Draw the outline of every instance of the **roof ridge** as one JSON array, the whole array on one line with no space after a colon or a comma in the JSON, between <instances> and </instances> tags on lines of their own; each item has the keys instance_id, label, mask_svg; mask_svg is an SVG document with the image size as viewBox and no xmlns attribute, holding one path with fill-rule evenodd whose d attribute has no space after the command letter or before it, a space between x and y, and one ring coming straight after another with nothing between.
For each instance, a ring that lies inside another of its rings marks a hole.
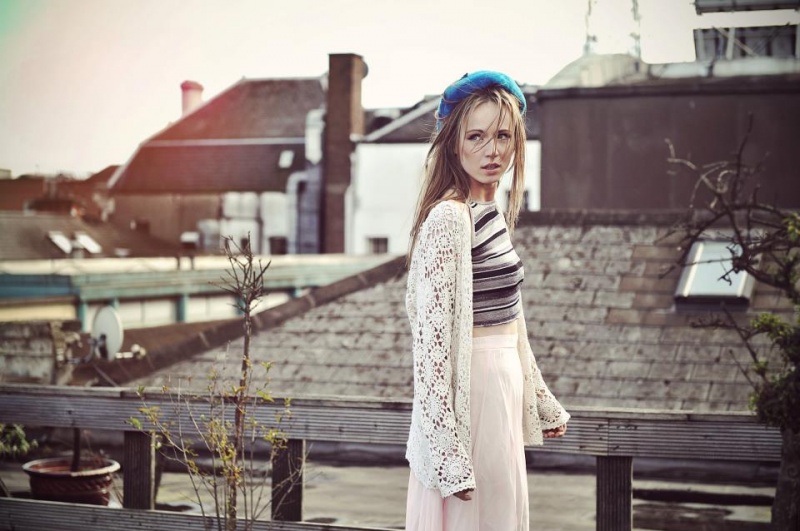
<instances>
[{"instance_id":1,"label":"roof ridge","mask_svg":"<svg viewBox=\"0 0 800 531\"><path fill-rule=\"evenodd\" d=\"M277 81L317 81L321 82L323 76L276 76L270 77L248 78L243 76L237 83L252 82Z\"/></svg>"},{"instance_id":2,"label":"roof ridge","mask_svg":"<svg viewBox=\"0 0 800 531\"><path fill-rule=\"evenodd\" d=\"M399 117L391 121L382 127L364 136L360 141L366 143L374 142L394 131L431 112L435 109L438 104L438 100L432 99L433 100L421 102L417 108L413 109Z\"/></svg>"}]
</instances>

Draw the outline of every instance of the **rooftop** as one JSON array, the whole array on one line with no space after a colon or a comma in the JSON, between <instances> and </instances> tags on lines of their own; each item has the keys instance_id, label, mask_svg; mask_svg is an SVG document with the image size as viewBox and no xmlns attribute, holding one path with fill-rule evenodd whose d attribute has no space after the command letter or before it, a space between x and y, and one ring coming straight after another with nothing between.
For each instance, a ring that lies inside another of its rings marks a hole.
<instances>
[{"instance_id":1,"label":"rooftop","mask_svg":"<svg viewBox=\"0 0 800 531\"><path fill-rule=\"evenodd\" d=\"M107 223L88 222L80 218L67 215L41 214L27 214L20 212L0 212L0 268L14 268L13 261L31 260L36 261L68 258L69 254L60 249L48 236L53 232L58 232L71 240L76 234L85 233L100 246L100 251L93 255L99 257L113 257L124 250L126 256L138 257L171 256L179 252L177 247L141 232L123 229ZM86 252L87 257L93 253Z\"/></svg>"},{"instance_id":2,"label":"rooftop","mask_svg":"<svg viewBox=\"0 0 800 531\"><path fill-rule=\"evenodd\" d=\"M144 142L128 163L116 172L109 183L114 193L146 193L179 192L194 193L236 191L285 191L288 175L304 167L306 120L308 112L325 104L325 94L320 78L293 79L242 80Z\"/></svg>"},{"instance_id":3,"label":"rooftop","mask_svg":"<svg viewBox=\"0 0 800 531\"><path fill-rule=\"evenodd\" d=\"M537 98L586 93L591 94L627 95L633 93L681 90L694 93L711 92L737 93L742 92L769 92L778 91L796 92L800 81L800 61L794 58L750 57L716 61L712 60L663 64L649 64L627 54L584 55L566 66L537 91Z\"/></svg>"},{"instance_id":4,"label":"rooftop","mask_svg":"<svg viewBox=\"0 0 800 531\"><path fill-rule=\"evenodd\" d=\"M306 116L309 111L325 104L325 94L320 78L276 78L272 79L243 79L150 139L149 141L170 140L207 139L297 138L304 138Z\"/></svg>"},{"instance_id":5,"label":"rooftop","mask_svg":"<svg viewBox=\"0 0 800 531\"><path fill-rule=\"evenodd\" d=\"M675 239L666 237L674 217L668 213L651 215L622 213L542 212L524 215L515 234L516 248L526 267L523 298L531 344L550 387L567 406L634 407L675 410L746 411L750 388L736 364L748 361L734 333L696 329L691 322L702 314L675 311L673 296L680 271L664 272L678 258ZM386 397L411 397L412 385L409 330L404 306L405 282L402 257L369 272L311 292L309 296L260 313L251 347L255 362L273 361L271 391L279 395L311 394ZM135 384L155 385L190 377L200 382L224 356L225 349L199 347L194 340L195 349L185 349L151 374L136 379ZM749 310L741 316L746 319L762 309L791 313L791 307L773 290L758 284ZM216 346L231 342L227 357L234 360L241 345L238 329L230 329L224 341L218 336Z\"/></svg>"}]
</instances>

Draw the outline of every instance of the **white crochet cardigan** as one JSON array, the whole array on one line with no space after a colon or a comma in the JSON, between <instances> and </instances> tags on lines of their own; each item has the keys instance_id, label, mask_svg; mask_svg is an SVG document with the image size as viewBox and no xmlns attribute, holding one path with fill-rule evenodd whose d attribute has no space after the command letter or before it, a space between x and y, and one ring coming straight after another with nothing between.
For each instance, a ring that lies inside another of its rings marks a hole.
<instances>
[{"instance_id":1,"label":"white crochet cardigan","mask_svg":"<svg viewBox=\"0 0 800 531\"><path fill-rule=\"evenodd\" d=\"M421 227L409 269L406 300L406 307L412 330L412 348L414 367L414 397L406 457L414 474L426 487L438 489L443 498L463 490L476 488L470 453L470 377L472 330L473 324L471 246L473 227L467 204L451 200L441 202L433 208ZM527 445L543 445L542 431L563 425L570 417L546 386L529 345L524 317L520 308L518 322L518 350L524 375L524 440Z\"/></svg>"}]
</instances>

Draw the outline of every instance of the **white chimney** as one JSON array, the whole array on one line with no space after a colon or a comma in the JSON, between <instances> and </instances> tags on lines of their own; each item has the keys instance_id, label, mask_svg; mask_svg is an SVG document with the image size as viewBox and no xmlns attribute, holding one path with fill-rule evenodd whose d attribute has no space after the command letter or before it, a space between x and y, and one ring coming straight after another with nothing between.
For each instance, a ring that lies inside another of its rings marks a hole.
<instances>
[{"instance_id":1,"label":"white chimney","mask_svg":"<svg viewBox=\"0 0 800 531\"><path fill-rule=\"evenodd\" d=\"M203 87L199 82L188 80L181 83L182 97L182 116L184 116L191 112L202 104L202 95Z\"/></svg>"}]
</instances>

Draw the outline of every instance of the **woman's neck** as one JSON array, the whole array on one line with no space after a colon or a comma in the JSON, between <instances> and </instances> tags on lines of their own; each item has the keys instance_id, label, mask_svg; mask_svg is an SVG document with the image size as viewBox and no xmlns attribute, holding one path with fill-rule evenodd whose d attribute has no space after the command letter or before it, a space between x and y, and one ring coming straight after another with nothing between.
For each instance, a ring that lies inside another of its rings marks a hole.
<instances>
[{"instance_id":1,"label":"woman's neck","mask_svg":"<svg viewBox=\"0 0 800 531\"><path fill-rule=\"evenodd\" d=\"M489 184L485 185L473 182L470 187L469 199L477 202L486 203L494 202L496 193L498 187L496 183Z\"/></svg>"}]
</instances>

